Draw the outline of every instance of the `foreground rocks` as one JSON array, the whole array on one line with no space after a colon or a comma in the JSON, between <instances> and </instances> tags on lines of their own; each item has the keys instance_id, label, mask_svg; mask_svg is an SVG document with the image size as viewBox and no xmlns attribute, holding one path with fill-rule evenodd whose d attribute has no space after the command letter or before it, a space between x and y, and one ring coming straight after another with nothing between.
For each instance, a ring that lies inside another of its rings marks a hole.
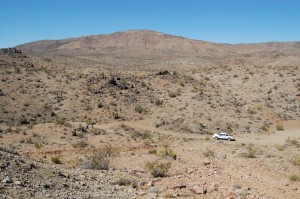
<instances>
[{"instance_id":1,"label":"foreground rocks","mask_svg":"<svg viewBox=\"0 0 300 199\"><path fill-rule=\"evenodd\" d=\"M136 194L134 189L130 187L116 185L111 183L112 171L101 171L79 170L68 170L59 168L56 166L47 165L37 162L30 161L19 155L15 152L0 147L0 168L1 172L0 177L0 198L81 198L136 198Z\"/></svg>"}]
</instances>

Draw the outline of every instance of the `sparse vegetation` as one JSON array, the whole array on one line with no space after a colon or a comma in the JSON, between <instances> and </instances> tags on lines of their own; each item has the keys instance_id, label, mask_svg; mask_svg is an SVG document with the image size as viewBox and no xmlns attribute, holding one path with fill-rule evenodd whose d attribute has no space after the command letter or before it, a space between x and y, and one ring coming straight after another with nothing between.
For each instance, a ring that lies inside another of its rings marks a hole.
<instances>
[{"instance_id":1,"label":"sparse vegetation","mask_svg":"<svg viewBox=\"0 0 300 199\"><path fill-rule=\"evenodd\" d=\"M163 100L161 99L156 98L155 100L155 104L158 106L162 105L163 104Z\"/></svg>"},{"instance_id":2,"label":"sparse vegetation","mask_svg":"<svg viewBox=\"0 0 300 199\"><path fill-rule=\"evenodd\" d=\"M287 144L296 146L298 149L300 146L300 144L298 140L294 137L288 137L286 140Z\"/></svg>"},{"instance_id":3,"label":"sparse vegetation","mask_svg":"<svg viewBox=\"0 0 300 199\"><path fill-rule=\"evenodd\" d=\"M52 158L51 156L51 161L55 164L61 164L62 163L60 159L61 158L57 156L53 156Z\"/></svg>"},{"instance_id":4,"label":"sparse vegetation","mask_svg":"<svg viewBox=\"0 0 300 199\"><path fill-rule=\"evenodd\" d=\"M171 149L168 145L165 145L163 150L162 151L162 156L165 157L169 157L174 159L175 161L177 159L177 155L175 151Z\"/></svg>"},{"instance_id":5,"label":"sparse vegetation","mask_svg":"<svg viewBox=\"0 0 300 199\"><path fill-rule=\"evenodd\" d=\"M145 168L150 171L152 176L155 177L166 177L168 174L169 169L171 168L171 164L170 162L164 163L157 161L153 161L155 162L146 162L145 164Z\"/></svg>"},{"instance_id":6,"label":"sparse vegetation","mask_svg":"<svg viewBox=\"0 0 300 199\"><path fill-rule=\"evenodd\" d=\"M246 145L246 153L244 155L245 157L250 158L255 158L256 153L257 153L256 149L255 149L253 144L250 144Z\"/></svg>"},{"instance_id":7,"label":"sparse vegetation","mask_svg":"<svg viewBox=\"0 0 300 199\"><path fill-rule=\"evenodd\" d=\"M299 181L300 179L299 175L295 174L291 174L290 176L289 174L289 180L292 181Z\"/></svg>"},{"instance_id":8,"label":"sparse vegetation","mask_svg":"<svg viewBox=\"0 0 300 199\"><path fill-rule=\"evenodd\" d=\"M66 119L64 118L59 118L56 120L56 124L61 125L65 125L66 121Z\"/></svg>"},{"instance_id":9,"label":"sparse vegetation","mask_svg":"<svg viewBox=\"0 0 300 199\"><path fill-rule=\"evenodd\" d=\"M157 150L155 149L151 149L153 150L149 150L148 153L151 154L157 154Z\"/></svg>"},{"instance_id":10,"label":"sparse vegetation","mask_svg":"<svg viewBox=\"0 0 300 199\"><path fill-rule=\"evenodd\" d=\"M296 166L300 167L300 156L298 156L300 155L296 156L293 158L292 159L292 163Z\"/></svg>"},{"instance_id":11,"label":"sparse vegetation","mask_svg":"<svg viewBox=\"0 0 300 199\"><path fill-rule=\"evenodd\" d=\"M168 96L169 94L169 97L174 98L178 96L178 93L173 92L169 92Z\"/></svg>"},{"instance_id":12,"label":"sparse vegetation","mask_svg":"<svg viewBox=\"0 0 300 199\"><path fill-rule=\"evenodd\" d=\"M135 107L135 112L140 113L144 112L144 109L139 105Z\"/></svg>"},{"instance_id":13,"label":"sparse vegetation","mask_svg":"<svg viewBox=\"0 0 300 199\"><path fill-rule=\"evenodd\" d=\"M278 131L283 131L284 129L284 128L283 124L278 124L277 123L276 128Z\"/></svg>"},{"instance_id":14,"label":"sparse vegetation","mask_svg":"<svg viewBox=\"0 0 300 199\"><path fill-rule=\"evenodd\" d=\"M85 141L83 140L79 140L81 141L78 141L75 143L73 145L74 148L84 148L89 144Z\"/></svg>"},{"instance_id":15,"label":"sparse vegetation","mask_svg":"<svg viewBox=\"0 0 300 199\"><path fill-rule=\"evenodd\" d=\"M119 119L120 117L118 113L117 112L113 112L113 114L112 114L114 119Z\"/></svg>"},{"instance_id":16,"label":"sparse vegetation","mask_svg":"<svg viewBox=\"0 0 300 199\"><path fill-rule=\"evenodd\" d=\"M37 142L34 144L35 148L40 149L44 146L42 145L44 144Z\"/></svg>"},{"instance_id":17,"label":"sparse vegetation","mask_svg":"<svg viewBox=\"0 0 300 199\"><path fill-rule=\"evenodd\" d=\"M141 132L140 132L136 130L132 130L131 133L130 132L132 138L135 139L140 139L145 140L151 138L151 135L149 131Z\"/></svg>"},{"instance_id":18,"label":"sparse vegetation","mask_svg":"<svg viewBox=\"0 0 300 199\"><path fill-rule=\"evenodd\" d=\"M106 146L102 148L93 149L91 153L86 155L86 161L85 161L83 166L85 169L102 170L108 170L110 165L110 162L109 157L113 156L116 152L116 149L115 149L109 145Z\"/></svg>"},{"instance_id":19,"label":"sparse vegetation","mask_svg":"<svg viewBox=\"0 0 300 199\"><path fill-rule=\"evenodd\" d=\"M205 152L204 150L202 154L206 157L214 157L215 155L213 150L207 147L206 146Z\"/></svg>"},{"instance_id":20,"label":"sparse vegetation","mask_svg":"<svg viewBox=\"0 0 300 199\"><path fill-rule=\"evenodd\" d=\"M80 46L59 42L54 45L48 45L53 41L46 41L45 45L55 49L57 45L68 46L73 49L70 53L62 56L57 54L64 53L63 49L51 50L51 54L45 54L46 62L38 55L14 54L0 55L1 86L0 91L1 104L0 155L0 176L3 186L0 190L5 194L16 193L26 195L27 188L40 186L33 195L44 196L40 191L47 190L47 194L54 197L59 195L71 197L80 196L84 198L95 197L105 194L127 198L142 197L173 197L206 198L243 197L260 197L259 193L265 193L264 197L292 198L297 195L299 180L289 181L289 175L293 173L299 175L300 162L299 153L300 139L296 132L299 128L299 101L300 91L298 58L295 54L288 56L287 45L278 54L275 44L272 48L273 52L244 53L243 45L238 46L241 50L238 55L234 54L234 46L220 45L218 50L211 49L205 56L200 55L210 43L204 43L203 49L196 46L197 41L193 41L194 50L188 50L188 42L184 48L190 54L177 56L177 47L180 43L175 42L168 47L168 53L159 53L164 46L157 39L149 33L136 45L144 41L148 43L147 56L138 53L128 57L125 51L109 47L109 54L96 49L101 45L95 45L92 56L88 53L97 41L97 36L83 38L82 42L92 43L85 50L86 54L81 52ZM222 131L235 135L237 142L221 141L214 141L212 135L218 131ZM215 54L225 51L229 48L231 52L215 58ZM4 182L6 176L10 177L12 182ZM103 170L109 171L88 171L84 169ZM169 177L165 179L152 179L158 177ZM25 66L32 61L34 66ZM233 191L234 197L227 194ZM56 162L64 165L55 166ZM252 52L256 52L254 44ZM285 141L281 140L293 135ZM207 188L207 196L203 191ZM52 178L51 182L46 180Z\"/></svg>"}]
</instances>

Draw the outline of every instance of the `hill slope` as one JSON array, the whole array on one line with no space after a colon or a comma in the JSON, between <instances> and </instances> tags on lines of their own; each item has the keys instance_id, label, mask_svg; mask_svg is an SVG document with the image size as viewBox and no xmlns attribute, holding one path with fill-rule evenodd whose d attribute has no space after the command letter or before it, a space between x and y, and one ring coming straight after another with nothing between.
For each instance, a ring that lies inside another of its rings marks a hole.
<instances>
[{"instance_id":1,"label":"hill slope","mask_svg":"<svg viewBox=\"0 0 300 199\"><path fill-rule=\"evenodd\" d=\"M183 37L175 36L147 30L135 30L131 31L119 32L103 35L96 35L70 39L56 40L46 40L29 43L17 46L21 50L28 53L43 54L69 54L82 55L105 54L110 54L132 56L147 56L151 55L158 56L166 56L170 55L175 56L227 56L241 53L245 54L249 53L274 52L282 52L296 54L300 54L300 42L270 43L248 44L240 44L236 45L212 43L204 41L187 39Z\"/></svg>"}]
</instances>

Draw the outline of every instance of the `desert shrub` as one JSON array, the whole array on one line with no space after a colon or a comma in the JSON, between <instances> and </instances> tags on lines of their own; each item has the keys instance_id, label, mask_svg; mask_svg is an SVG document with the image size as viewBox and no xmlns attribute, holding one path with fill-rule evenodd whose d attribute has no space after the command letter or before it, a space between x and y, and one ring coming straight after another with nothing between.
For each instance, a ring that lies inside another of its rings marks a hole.
<instances>
[{"instance_id":1,"label":"desert shrub","mask_svg":"<svg viewBox=\"0 0 300 199\"><path fill-rule=\"evenodd\" d=\"M121 178L117 180L114 184L116 184L120 186L132 186L130 187L134 188L138 187L138 182L136 180L132 179L125 178Z\"/></svg>"},{"instance_id":2,"label":"desert shrub","mask_svg":"<svg viewBox=\"0 0 300 199\"><path fill-rule=\"evenodd\" d=\"M56 115L56 113L52 111L51 112L51 117L57 116Z\"/></svg>"},{"instance_id":3,"label":"desert shrub","mask_svg":"<svg viewBox=\"0 0 300 199\"><path fill-rule=\"evenodd\" d=\"M87 126L88 125L92 125L93 122L92 122L91 118L88 118L86 121Z\"/></svg>"},{"instance_id":4,"label":"desert shrub","mask_svg":"<svg viewBox=\"0 0 300 199\"><path fill-rule=\"evenodd\" d=\"M59 157L57 156L53 156L52 158L51 156L51 161L55 164L61 164L62 163Z\"/></svg>"},{"instance_id":5,"label":"desert shrub","mask_svg":"<svg viewBox=\"0 0 300 199\"><path fill-rule=\"evenodd\" d=\"M151 135L149 131L141 132L134 130L130 132L132 138L135 139L141 139L145 140L151 138Z\"/></svg>"},{"instance_id":6,"label":"desert shrub","mask_svg":"<svg viewBox=\"0 0 300 199\"><path fill-rule=\"evenodd\" d=\"M72 133L72 136L77 136L77 130L75 129L73 129L71 133Z\"/></svg>"},{"instance_id":7,"label":"desert shrub","mask_svg":"<svg viewBox=\"0 0 300 199\"><path fill-rule=\"evenodd\" d=\"M143 107L139 105L135 107L135 112L140 113L141 113L145 110L142 108Z\"/></svg>"},{"instance_id":8,"label":"desert shrub","mask_svg":"<svg viewBox=\"0 0 300 199\"><path fill-rule=\"evenodd\" d=\"M261 126L261 130L268 131L269 131L269 125L267 124L265 124Z\"/></svg>"},{"instance_id":9,"label":"desert shrub","mask_svg":"<svg viewBox=\"0 0 300 199\"><path fill-rule=\"evenodd\" d=\"M148 153L151 154L157 154L157 150L155 149L151 149L153 150L149 150Z\"/></svg>"},{"instance_id":10,"label":"desert shrub","mask_svg":"<svg viewBox=\"0 0 300 199\"><path fill-rule=\"evenodd\" d=\"M108 170L110 165L109 157L110 157L115 154L115 149L108 145L103 148L93 149L92 153L86 156L86 162L85 162L83 167L86 169L101 170Z\"/></svg>"},{"instance_id":11,"label":"desert shrub","mask_svg":"<svg viewBox=\"0 0 300 199\"><path fill-rule=\"evenodd\" d=\"M300 156L296 156L292 159L292 163L297 166L300 167Z\"/></svg>"},{"instance_id":12,"label":"desert shrub","mask_svg":"<svg viewBox=\"0 0 300 199\"><path fill-rule=\"evenodd\" d=\"M15 133L19 134L21 131L20 127L19 129L18 127L16 130L15 128Z\"/></svg>"},{"instance_id":13,"label":"desert shrub","mask_svg":"<svg viewBox=\"0 0 300 199\"><path fill-rule=\"evenodd\" d=\"M155 104L158 106L162 105L163 104L163 100L161 99L156 98L155 100Z\"/></svg>"},{"instance_id":14,"label":"desert shrub","mask_svg":"<svg viewBox=\"0 0 300 199\"><path fill-rule=\"evenodd\" d=\"M214 157L215 155L213 150L208 148L208 146L202 154L206 157Z\"/></svg>"},{"instance_id":15,"label":"desert shrub","mask_svg":"<svg viewBox=\"0 0 300 199\"><path fill-rule=\"evenodd\" d=\"M292 181L299 181L300 179L300 177L296 174L293 174L289 175L289 180Z\"/></svg>"},{"instance_id":16,"label":"desert shrub","mask_svg":"<svg viewBox=\"0 0 300 199\"><path fill-rule=\"evenodd\" d=\"M278 145L278 144L274 146L278 151L283 151L284 149L284 145Z\"/></svg>"},{"instance_id":17,"label":"desert shrub","mask_svg":"<svg viewBox=\"0 0 300 199\"><path fill-rule=\"evenodd\" d=\"M32 137L38 137L38 134L34 132L33 134L32 132Z\"/></svg>"},{"instance_id":18,"label":"desert shrub","mask_svg":"<svg viewBox=\"0 0 300 199\"><path fill-rule=\"evenodd\" d=\"M26 138L25 141L27 144L33 144L32 138L30 137L28 138Z\"/></svg>"},{"instance_id":19,"label":"desert shrub","mask_svg":"<svg viewBox=\"0 0 300 199\"><path fill-rule=\"evenodd\" d=\"M168 97L174 98L178 96L178 93L172 92L171 91L168 95L170 96Z\"/></svg>"},{"instance_id":20,"label":"desert shrub","mask_svg":"<svg viewBox=\"0 0 300 199\"><path fill-rule=\"evenodd\" d=\"M36 142L34 145L37 149L39 149L43 147L43 144L41 143Z\"/></svg>"},{"instance_id":21,"label":"desert shrub","mask_svg":"<svg viewBox=\"0 0 300 199\"><path fill-rule=\"evenodd\" d=\"M286 140L287 143L291 145L293 145L299 148L300 146L300 144L298 140L294 137L290 138L292 137L288 137Z\"/></svg>"},{"instance_id":22,"label":"desert shrub","mask_svg":"<svg viewBox=\"0 0 300 199\"><path fill-rule=\"evenodd\" d=\"M278 131L283 131L284 130L284 126L282 124L278 124L277 123L276 128Z\"/></svg>"},{"instance_id":23,"label":"desert shrub","mask_svg":"<svg viewBox=\"0 0 300 199\"><path fill-rule=\"evenodd\" d=\"M63 125L66 123L66 119L64 118L59 118L56 120L56 124Z\"/></svg>"},{"instance_id":24,"label":"desert shrub","mask_svg":"<svg viewBox=\"0 0 300 199\"><path fill-rule=\"evenodd\" d=\"M89 144L85 141L83 140L79 140L81 141L78 141L75 143L73 145L74 148L84 148Z\"/></svg>"},{"instance_id":25,"label":"desert shrub","mask_svg":"<svg viewBox=\"0 0 300 199\"><path fill-rule=\"evenodd\" d=\"M256 154L257 150L256 152L256 149L255 149L253 144L250 144L246 146L246 150L247 150L244 156L248 158L254 158Z\"/></svg>"},{"instance_id":26,"label":"desert shrub","mask_svg":"<svg viewBox=\"0 0 300 199\"><path fill-rule=\"evenodd\" d=\"M102 108L104 106L103 103L99 102L97 105L98 108Z\"/></svg>"},{"instance_id":27,"label":"desert shrub","mask_svg":"<svg viewBox=\"0 0 300 199\"><path fill-rule=\"evenodd\" d=\"M118 113L117 112L113 112L113 114L112 114L114 119L119 119L120 117Z\"/></svg>"},{"instance_id":28,"label":"desert shrub","mask_svg":"<svg viewBox=\"0 0 300 199\"><path fill-rule=\"evenodd\" d=\"M168 147L170 146L166 145L165 144L163 151L162 152L162 156L165 157L169 157L174 159L175 161L177 159L177 155L175 151Z\"/></svg>"},{"instance_id":29,"label":"desert shrub","mask_svg":"<svg viewBox=\"0 0 300 199\"><path fill-rule=\"evenodd\" d=\"M154 177L164 177L168 175L168 172L171 167L171 163L170 162L164 163L156 161L152 162L146 162L145 164L145 168L150 171L151 175Z\"/></svg>"},{"instance_id":30,"label":"desert shrub","mask_svg":"<svg viewBox=\"0 0 300 199\"><path fill-rule=\"evenodd\" d=\"M12 133L13 131L14 130L10 127L6 129L6 133Z\"/></svg>"},{"instance_id":31,"label":"desert shrub","mask_svg":"<svg viewBox=\"0 0 300 199\"><path fill-rule=\"evenodd\" d=\"M85 134L84 132L81 132L77 134L78 137L83 138L84 138Z\"/></svg>"},{"instance_id":32,"label":"desert shrub","mask_svg":"<svg viewBox=\"0 0 300 199\"><path fill-rule=\"evenodd\" d=\"M122 123L120 126L124 131L134 131L134 128L131 127Z\"/></svg>"}]
</instances>

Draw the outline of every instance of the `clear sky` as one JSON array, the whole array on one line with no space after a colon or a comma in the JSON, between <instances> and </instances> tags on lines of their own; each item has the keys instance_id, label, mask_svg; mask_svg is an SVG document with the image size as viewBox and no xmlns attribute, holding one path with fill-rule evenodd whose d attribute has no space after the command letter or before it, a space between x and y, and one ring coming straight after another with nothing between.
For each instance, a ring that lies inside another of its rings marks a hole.
<instances>
[{"instance_id":1,"label":"clear sky","mask_svg":"<svg viewBox=\"0 0 300 199\"><path fill-rule=\"evenodd\" d=\"M100 34L105 34L124 30L147 29L182 36L189 38L215 42L230 43L249 43L273 41L300 41L300 0L0 0L0 47L9 47L32 41L47 39L59 39L89 35Z\"/></svg>"}]
</instances>

